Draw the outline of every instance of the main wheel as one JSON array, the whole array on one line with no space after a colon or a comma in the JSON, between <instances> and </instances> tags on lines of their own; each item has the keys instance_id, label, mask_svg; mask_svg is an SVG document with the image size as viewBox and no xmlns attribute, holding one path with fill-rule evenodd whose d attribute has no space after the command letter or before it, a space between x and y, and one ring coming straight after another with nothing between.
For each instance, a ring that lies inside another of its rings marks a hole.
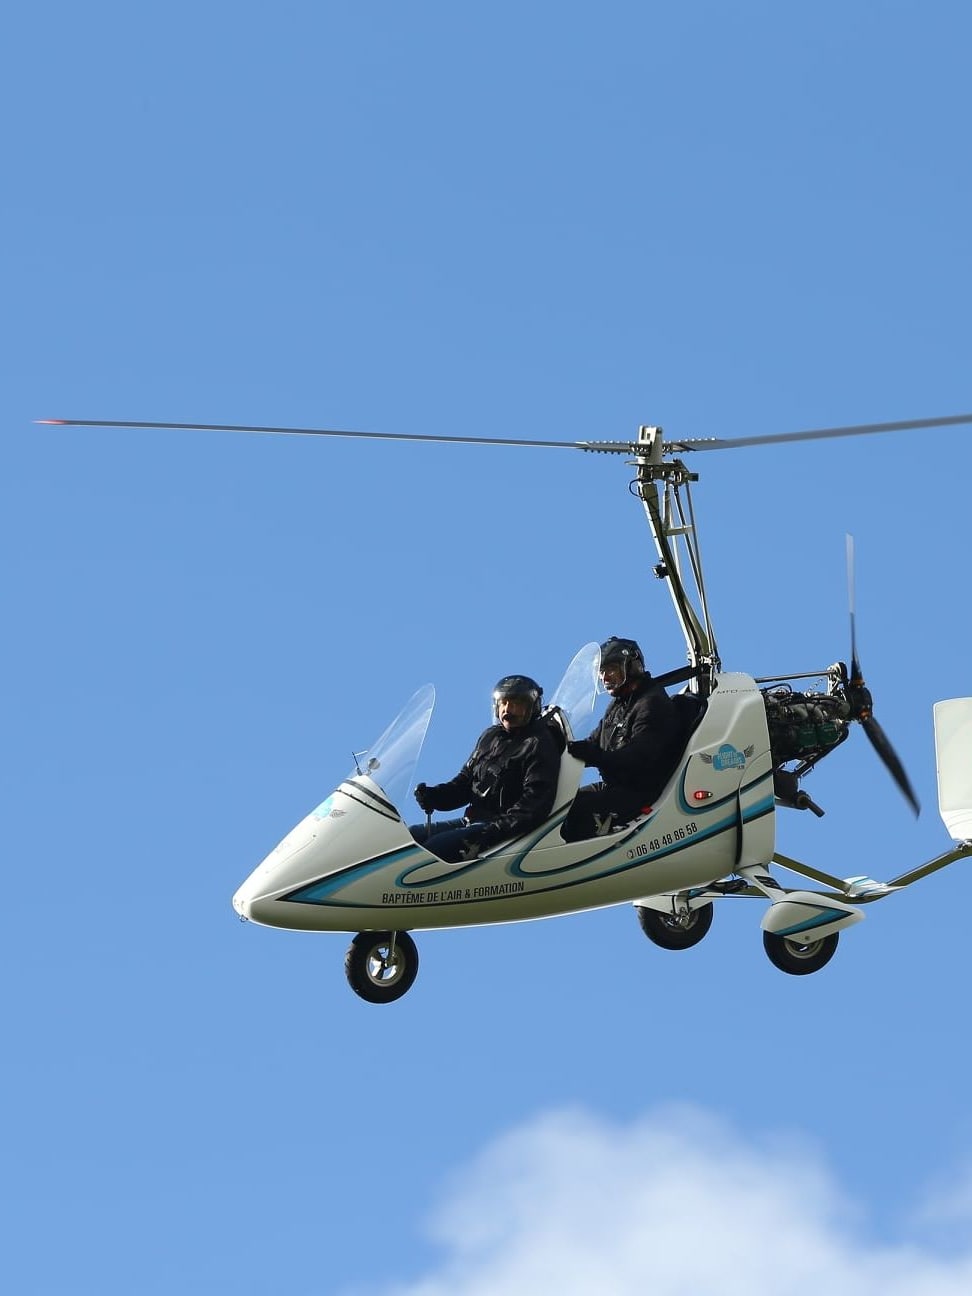
<instances>
[{"instance_id":1,"label":"main wheel","mask_svg":"<svg viewBox=\"0 0 972 1296\"><path fill-rule=\"evenodd\" d=\"M818 971L830 961L838 945L838 932L814 940L804 941L764 931L763 940L766 953L772 963L783 972L794 975L805 975Z\"/></svg>"},{"instance_id":2,"label":"main wheel","mask_svg":"<svg viewBox=\"0 0 972 1296\"><path fill-rule=\"evenodd\" d=\"M682 915L661 912L647 907L636 906L639 923L644 933L652 942L665 949L674 950L688 949L699 943L709 931L713 918L713 904L709 902Z\"/></svg>"},{"instance_id":3,"label":"main wheel","mask_svg":"<svg viewBox=\"0 0 972 1296\"><path fill-rule=\"evenodd\" d=\"M417 947L408 932L362 932L354 937L345 957L345 971L350 988L362 998L373 1003L386 1003L396 1000L405 994L414 982L418 971L419 959Z\"/></svg>"}]
</instances>

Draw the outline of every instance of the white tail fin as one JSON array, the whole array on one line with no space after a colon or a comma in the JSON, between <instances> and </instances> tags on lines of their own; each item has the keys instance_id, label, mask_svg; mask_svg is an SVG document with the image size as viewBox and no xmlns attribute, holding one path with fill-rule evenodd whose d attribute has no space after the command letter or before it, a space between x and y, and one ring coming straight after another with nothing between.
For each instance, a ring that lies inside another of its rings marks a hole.
<instances>
[{"instance_id":1,"label":"white tail fin","mask_svg":"<svg viewBox=\"0 0 972 1296\"><path fill-rule=\"evenodd\" d=\"M972 840L972 698L958 698L934 704L934 719L940 813L947 830L955 842Z\"/></svg>"}]
</instances>

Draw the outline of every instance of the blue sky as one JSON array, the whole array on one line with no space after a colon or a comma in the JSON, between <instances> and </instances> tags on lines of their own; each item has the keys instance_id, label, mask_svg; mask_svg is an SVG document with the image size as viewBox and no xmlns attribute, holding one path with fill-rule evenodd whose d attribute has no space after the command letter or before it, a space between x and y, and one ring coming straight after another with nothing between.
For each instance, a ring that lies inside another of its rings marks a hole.
<instances>
[{"instance_id":1,"label":"blue sky","mask_svg":"<svg viewBox=\"0 0 972 1296\"><path fill-rule=\"evenodd\" d=\"M656 671L682 665L683 649L623 462L571 453L35 426L47 417L260 423L569 440L621 438L652 422L675 436L763 434L969 411L969 11L960 3L520 4L100 3L22 7L5 19L2 349L5 838L3 1274L18 1293L433 1293L785 1291L947 1296L969 1290L972 1165L965 931L972 884L962 863L872 908L818 977L785 978L763 957L757 904L725 904L701 947L672 955L647 944L627 907L523 926L420 934L422 970L410 995L388 1009L362 1004L343 981L344 937L275 932L237 923L229 897L266 851L335 784L418 686L433 681L439 698L419 772L430 782L454 774L483 725L496 678L525 670L551 691L579 645L614 634L637 636ZM706 455L694 499L723 663L757 675L822 667L848 653L844 534L856 535L858 644L880 719L906 763L924 809L916 823L859 732L812 777L825 817L780 815L779 848L841 875L891 876L948 846L936 809L931 703L970 692L967 534L970 428Z\"/></svg>"}]
</instances>

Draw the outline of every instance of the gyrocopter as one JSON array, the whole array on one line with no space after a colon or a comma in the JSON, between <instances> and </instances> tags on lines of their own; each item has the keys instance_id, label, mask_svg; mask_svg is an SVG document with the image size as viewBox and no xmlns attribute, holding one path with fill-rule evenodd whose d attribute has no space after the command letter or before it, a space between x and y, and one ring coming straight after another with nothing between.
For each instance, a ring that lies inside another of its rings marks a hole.
<instances>
[{"instance_id":1,"label":"gyrocopter","mask_svg":"<svg viewBox=\"0 0 972 1296\"><path fill-rule=\"evenodd\" d=\"M624 456L635 472L629 489L643 504L658 556L655 573L667 584L686 644L687 664L657 679L676 688L684 730L681 751L660 797L629 822L608 822L589 840L565 841L560 831L580 784L584 766L565 749L594 711L599 663L596 643L578 650L544 712L562 752L554 810L542 826L458 863L447 863L412 839L406 802L435 703L432 685L421 687L344 780L290 831L235 892L232 903L242 919L278 928L355 933L344 963L348 981L357 995L376 1003L398 1000L415 981L419 959L412 932L537 918L631 902L646 936L666 950L695 946L709 930L715 900L745 897L767 901L761 922L765 952L776 967L795 976L815 972L830 961L842 930L861 920L864 907L972 853L972 697L937 702L934 717L940 814L953 843L949 850L885 882L863 876L839 878L777 851L775 814L782 808L822 813L801 785L806 774L847 739L852 724L859 723L916 814L919 806L902 764L876 719L857 653L854 620L852 542L848 539L851 604L850 661L796 674L758 678L722 669L707 600L690 486L699 479L684 463L698 452L972 423L970 414L775 435L666 441L659 427L642 426L633 441L565 442L272 427L93 420L43 420L73 426L233 431L565 449ZM803 884L793 888L778 881L773 866L794 874Z\"/></svg>"}]
</instances>

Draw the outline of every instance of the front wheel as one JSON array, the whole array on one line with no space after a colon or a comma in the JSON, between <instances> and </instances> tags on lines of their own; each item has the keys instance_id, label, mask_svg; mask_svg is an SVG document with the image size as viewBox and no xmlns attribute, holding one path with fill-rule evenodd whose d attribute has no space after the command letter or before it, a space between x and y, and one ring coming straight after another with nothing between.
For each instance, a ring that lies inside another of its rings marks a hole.
<instances>
[{"instance_id":1,"label":"front wheel","mask_svg":"<svg viewBox=\"0 0 972 1296\"><path fill-rule=\"evenodd\" d=\"M681 950L690 948L699 943L709 931L713 918L713 904L709 902L683 914L665 913L643 906L636 906L639 923L645 935L655 944L668 950Z\"/></svg>"},{"instance_id":2,"label":"front wheel","mask_svg":"<svg viewBox=\"0 0 972 1296\"><path fill-rule=\"evenodd\" d=\"M373 1003L388 1003L402 997L412 985L418 972L419 957L416 945L407 932L362 932L354 937L345 957L345 971L350 988L362 998Z\"/></svg>"},{"instance_id":3,"label":"front wheel","mask_svg":"<svg viewBox=\"0 0 972 1296\"><path fill-rule=\"evenodd\" d=\"M764 932L763 937L764 948L769 959L777 968L791 975L805 975L818 971L828 963L835 953L838 943L838 932L813 940L805 941Z\"/></svg>"}]
</instances>

